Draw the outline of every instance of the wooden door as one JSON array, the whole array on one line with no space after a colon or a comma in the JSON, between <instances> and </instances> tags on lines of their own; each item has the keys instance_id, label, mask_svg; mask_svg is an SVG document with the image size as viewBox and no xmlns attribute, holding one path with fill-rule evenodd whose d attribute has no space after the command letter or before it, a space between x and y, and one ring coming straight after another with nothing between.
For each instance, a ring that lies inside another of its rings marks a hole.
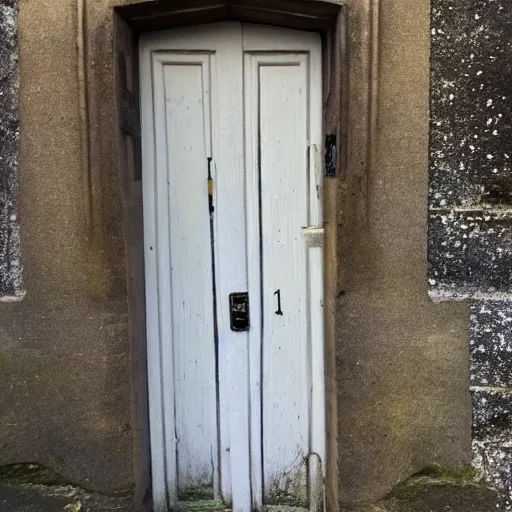
<instances>
[{"instance_id":1,"label":"wooden door","mask_svg":"<svg viewBox=\"0 0 512 512\"><path fill-rule=\"evenodd\" d=\"M247 512L280 505L315 510L322 507L322 466L324 443L322 261L321 101L320 39L317 34L230 22L148 34L141 39L143 174L149 388L154 496L156 511L174 505L212 507L231 505L234 511ZM248 302L247 324L234 322L233 317L246 307Z\"/></svg>"}]
</instances>

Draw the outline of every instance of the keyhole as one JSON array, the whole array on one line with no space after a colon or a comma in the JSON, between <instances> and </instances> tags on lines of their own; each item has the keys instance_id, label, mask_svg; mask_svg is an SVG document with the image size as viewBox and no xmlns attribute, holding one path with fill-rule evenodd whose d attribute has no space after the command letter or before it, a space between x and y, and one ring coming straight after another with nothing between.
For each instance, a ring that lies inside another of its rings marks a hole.
<instances>
[{"instance_id":1,"label":"keyhole","mask_svg":"<svg viewBox=\"0 0 512 512\"><path fill-rule=\"evenodd\" d=\"M278 315L283 315L283 313L281 309L281 302L280 289L279 289L274 292L274 295L277 295L278 307L277 311L275 311L275 314Z\"/></svg>"}]
</instances>

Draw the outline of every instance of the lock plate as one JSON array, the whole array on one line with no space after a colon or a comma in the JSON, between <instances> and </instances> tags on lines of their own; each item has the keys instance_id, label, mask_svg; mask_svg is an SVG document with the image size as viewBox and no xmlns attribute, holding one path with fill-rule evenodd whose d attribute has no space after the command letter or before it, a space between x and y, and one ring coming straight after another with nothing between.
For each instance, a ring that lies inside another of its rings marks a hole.
<instances>
[{"instance_id":1,"label":"lock plate","mask_svg":"<svg viewBox=\"0 0 512 512\"><path fill-rule=\"evenodd\" d=\"M247 291L242 293L233 293L229 295L230 317L231 331L248 331L250 326L249 307L249 299Z\"/></svg>"}]
</instances>

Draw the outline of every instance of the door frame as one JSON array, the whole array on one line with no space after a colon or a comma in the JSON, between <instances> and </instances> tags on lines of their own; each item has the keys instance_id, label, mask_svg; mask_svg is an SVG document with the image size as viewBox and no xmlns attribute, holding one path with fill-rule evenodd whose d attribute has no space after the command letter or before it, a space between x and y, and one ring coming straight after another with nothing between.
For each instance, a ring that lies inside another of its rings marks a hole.
<instances>
[{"instance_id":1,"label":"door frame","mask_svg":"<svg viewBox=\"0 0 512 512\"><path fill-rule=\"evenodd\" d=\"M336 510L338 502L338 453L337 436L338 424L336 372L336 337L340 330L336 306L346 281L343 260L357 236L351 228L353 219L365 211L366 205L359 205L367 185L367 171L371 163L376 122L374 107L378 89L378 50L379 0L343 0L339 3L322 0L280 0L279 11L272 0L246 0L215 2L211 0L172 0L168 2L145 2L115 7L114 67L116 76L118 140L118 165L124 210L128 279L129 318L132 368L134 451L137 509L145 510L150 493L147 466L149 459L148 384L147 367L140 362L145 362L146 352L144 274L140 264L143 233L141 219L142 202L140 180L140 120L138 90L138 66L137 58L138 36L142 32L227 20L245 21L320 32L322 36L323 84L323 134L334 136L336 143L336 172L324 177L324 344L326 433L325 490L327 511ZM154 494L152 499L155 512L166 510L167 496Z\"/></svg>"}]
</instances>

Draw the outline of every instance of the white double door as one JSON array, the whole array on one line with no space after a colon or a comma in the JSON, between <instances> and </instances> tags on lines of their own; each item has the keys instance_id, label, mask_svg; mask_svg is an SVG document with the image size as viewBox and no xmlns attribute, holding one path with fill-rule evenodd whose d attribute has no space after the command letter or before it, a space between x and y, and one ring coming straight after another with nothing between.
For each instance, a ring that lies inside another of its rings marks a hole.
<instances>
[{"instance_id":1,"label":"white double door","mask_svg":"<svg viewBox=\"0 0 512 512\"><path fill-rule=\"evenodd\" d=\"M166 510L176 503L204 499L221 500L235 511L248 512L282 504L312 511L322 509L322 476L324 467L323 288L322 268L321 45L319 34L234 22L227 22L142 35L140 52L142 111L144 215L149 389L154 510ZM230 295L248 293L248 316L244 297ZM209 192L214 202L211 213Z\"/></svg>"}]
</instances>

